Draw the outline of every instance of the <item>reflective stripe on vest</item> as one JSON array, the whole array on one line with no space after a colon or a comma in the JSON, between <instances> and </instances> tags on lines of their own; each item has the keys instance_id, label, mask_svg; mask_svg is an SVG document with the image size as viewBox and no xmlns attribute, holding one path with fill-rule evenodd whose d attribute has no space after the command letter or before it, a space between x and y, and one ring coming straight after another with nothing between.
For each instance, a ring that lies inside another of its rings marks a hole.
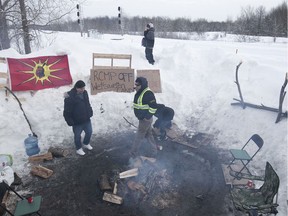
<instances>
[{"instance_id":1,"label":"reflective stripe on vest","mask_svg":"<svg viewBox=\"0 0 288 216\"><path fill-rule=\"evenodd\" d=\"M155 109L148 106L150 105L146 104L143 105L142 102L144 94L148 91L151 91L148 86L146 89L144 89L140 95L137 100L137 103L134 103L133 106L135 109L147 110L150 112L148 113L155 114L157 109Z\"/></svg>"}]
</instances>

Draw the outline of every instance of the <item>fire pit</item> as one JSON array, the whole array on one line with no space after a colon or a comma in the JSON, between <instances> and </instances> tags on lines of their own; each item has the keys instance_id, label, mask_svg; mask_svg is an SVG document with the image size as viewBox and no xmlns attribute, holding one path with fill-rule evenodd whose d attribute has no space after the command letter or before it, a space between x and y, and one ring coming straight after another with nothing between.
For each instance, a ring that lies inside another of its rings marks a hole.
<instances>
[{"instance_id":1,"label":"fire pit","mask_svg":"<svg viewBox=\"0 0 288 216\"><path fill-rule=\"evenodd\" d=\"M133 132L120 133L103 137L92 137L95 142L90 144L95 147L93 151L88 153L83 157L76 156L74 152L65 158L57 158L42 165L54 171L53 175L47 179L41 179L37 177L31 177L25 180L25 184L17 189L19 190L23 187L28 188L36 194L42 195L43 199L40 211L43 215L72 216L92 216L97 215L118 216L165 216L187 216L196 215L207 216L231 214L231 206L225 203L225 198L229 191L226 187L221 168L221 164L218 160L216 151L210 145L202 145L196 149L169 141L162 141L163 150L159 152L155 162L149 156L149 144L141 146L142 157L130 158L128 153L132 142ZM99 179L104 173L107 177L112 189L117 181L117 195L123 199L123 203L120 205L102 200L104 192L99 186ZM121 172L134 168L138 167L138 173L135 177L117 178ZM73 152L73 146L69 146Z\"/></svg>"}]
</instances>

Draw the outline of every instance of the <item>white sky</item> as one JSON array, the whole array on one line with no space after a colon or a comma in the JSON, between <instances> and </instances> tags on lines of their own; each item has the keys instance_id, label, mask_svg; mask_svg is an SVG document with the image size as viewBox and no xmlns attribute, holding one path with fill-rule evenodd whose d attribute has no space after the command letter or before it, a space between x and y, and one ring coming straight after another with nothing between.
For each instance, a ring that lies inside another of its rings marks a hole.
<instances>
[{"instance_id":1,"label":"white sky","mask_svg":"<svg viewBox=\"0 0 288 216\"><path fill-rule=\"evenodd\" d=\"M235 82L235 70L240 61L244 61L239 70L239 78L243 96L245 101L255 104L278 108L280 90L283 85L288 66L287 57L287 38L277 39L277 43L272 43L272 38L261 38L260 42L246 43L237 42L237 37L211 34L199 40L177 40L156 38L154 53L156 62L154 66L148 64L144 52L144 48L140 46L141 36L124 35L123 40L110 40L119 39L119 35L102 35L98 37L86 38L80 37L80 33L67 33L63 32L44 36L51 37L49 41L42 40L43 49L34 49L30 55L21 55L13 49L0 51L0 56L6 57L17 58L68 54L70 70L74 83L80 79L85 81L94 113L92 119L93 135L102 136L111 132L119 132L135 130L124 121L123 115L137 126L137 121L131 107L133 99L135 93L127 93L105 92L90 96L90 69L92 65L92 53L99 53L132 54L132 68L136 70L151 69L160 69L162 92L155 94L158 103L162 103L175 109L175 115L174 122L184 131L191 133L202 132L214 135L215 139L211 145L223 149L240 148L252 134L257 133L264 139L264 146L250 165L250 170L259 175L264 174L265 165L268 160L276 171L280 178L280 185L278 201L279 216L287 216L287 119L283 118L279 123L275 124L277 113L249 108L244 109L230 105L234 98L240 98ZM65 86L57 88L41 90L32 95L29 91L15 93L19 98L34 131L38 136L41 153L46 153L50 146L58 146L69 149L75 154L72 129L68 127L63 117L64 92L71 90L72 86ZM5 101L5 92L0 90L0 154L12 154L14 161L13 168L20 176L29 175L30 169L24 145L24 139L31 133L17 102L11 95ZM98 140L93 138L90 143L95 149L92 154L99 151ZM283 106L283 113L287 108L287 94ZM101 103L105 111L101 113Z\"/></svg>"},{"instance_id":2,"label":"white sky","mask_svg":"<svg viewBox=\"0 0 288 216\"><path fill-rule=\"evenodd\" d=\"M228 17L234 20L241 14L241 7L245 8L249 5L255 8L262 6L264 6L268 12L271 8L276 7L283 2L288 0L84 0L82 7L82 12L84 17L106 16L117 17L118 15L118 5L123 9L123 15L130 16L145 16L149 17L158 16L164 16L173 18L182 17L189 18L193 20L200 18L204 18L210 21L225 21Z\"/></svg>"}]
</instances>

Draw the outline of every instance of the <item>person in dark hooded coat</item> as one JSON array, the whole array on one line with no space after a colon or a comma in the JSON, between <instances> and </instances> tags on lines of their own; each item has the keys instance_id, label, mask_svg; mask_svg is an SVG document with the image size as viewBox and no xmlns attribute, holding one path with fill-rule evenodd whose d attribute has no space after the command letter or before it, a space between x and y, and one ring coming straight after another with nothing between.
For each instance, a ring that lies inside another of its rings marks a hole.
<instances>
[{"instance_id":1,"label":"person in dark hooded coat","mask_svg":"<svg viewBox=\"0 0 288 216\"><path fill-rule=\"evenodd\" d=\"M166 129L168 129L172 127L172 121L174 117L174 111L172 108L168 107L163 104L158 104L157 106L157 110L155 114L155 115L157 118L157 119L153 125L153 127L159 129L160 131L160 140L165 140L166 138Z\"/></svg>"},{"instance_id":2,"label":"person in dark hooded coat","mask_svg":"<svg viewBox=\"0 0 288 216\"><path fill-rule=\"evenodd\" d=\"M65 99L64 100L64 110L63 115L68 126L72 126L73 131L74 135L74 140L76 148L76 153L80 155L86 155L82 148L81 139L81 134L84 130L85 134L83 142L83 147L89 150L91 150L94 148L89 144L92 133L92 127L90 118L93 116L93 111L89 101L88 93L85 89L85 83L81 80L77 81L72 89L64 95Z\"/></svg>"},{"instance_id":3,"label":"person in dark hooded coat","mask_svg":"<svg viewBox=\"0 0 288 216\"><path fill-rule=\"evenodd\" d=\"M134 112L135 116L138 118L139 122L137 133L130 152L131 156L137 156L139 148L145 137L146 137L152 148L152 156L156 156L157 152L157 146L154 139L152 132L152 128L153 116L156 112L157 106L156 100L153 92L149 88L147 79L143 77L138 77L135 82L135 90L137 91L134 97L134 104L133 102Z\"/></svg>"},{"instance_id":4,"label":"person in dark hooded coat","mask_svg":"<svg viewBox=\"0 0 288 216\"><path fill-rule=\"evenodd\" d=\"M144 46L145 46L145 56L149 63L153 65L155 61L153 55L153 51L155 39L155 29L153 23L150 23L146 25L146 28L144 32L144 37L146 42Z\"/></svg>"}]
</instances>

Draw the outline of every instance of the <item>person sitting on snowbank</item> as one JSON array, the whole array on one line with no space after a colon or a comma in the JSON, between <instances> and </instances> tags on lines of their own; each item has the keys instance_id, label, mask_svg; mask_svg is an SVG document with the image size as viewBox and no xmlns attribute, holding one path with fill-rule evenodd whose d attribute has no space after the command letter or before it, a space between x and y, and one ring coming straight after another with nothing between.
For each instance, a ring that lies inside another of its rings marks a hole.
<instances>
[{"instance_id":1,"label":"person sitting on snowbank","mask_svg":"<svg viewBox=\"0 0 288 216\"><path fill-rule=\"evenodd\" d=\"M168 107L163 104L157 104L157 110L155 114L155 115L157 118L157 119L153 125L153 128L160 130L160 137L159 135L160 140L165 140L166 136L166 129L167 129L171 128L172 124L172 121L174 117L174 111L172 108ZM156 133L157 135L157 132Z\"/></svg>"}]
</instances>

